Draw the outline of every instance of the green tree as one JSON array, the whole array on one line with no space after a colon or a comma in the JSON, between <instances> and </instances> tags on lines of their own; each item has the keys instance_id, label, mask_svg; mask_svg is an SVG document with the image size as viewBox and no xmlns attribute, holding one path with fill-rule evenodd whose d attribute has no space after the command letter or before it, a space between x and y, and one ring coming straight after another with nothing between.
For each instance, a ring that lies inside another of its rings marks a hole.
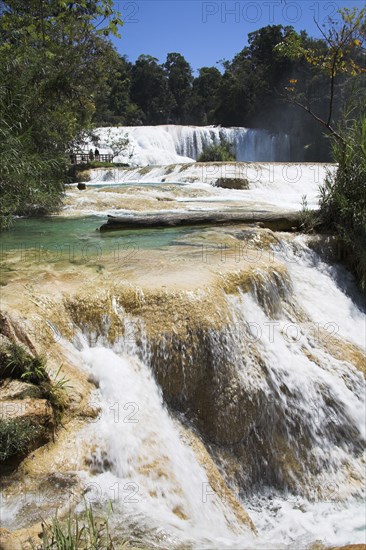
<instances>
[{"instance_id":1,"label":"green tree","mask_svg":"<svg viewBox=\"0 0 366 550\"><path fill-rule=\"evenodd\" d=\"M112 0L70 2L63 0L8 0L1 3L0 34L0 70L2 76L0 106L0 124L3 134L0 175L0 193L5 205L1 213L3 227L14 214L47 212L58 206L66 159L65 152L78 137L78 133L90 125L95 108L95 91L99 86L103 86L108 76L105 69L114 51L108 38L110 34L117 34L120 17L114 10ZM13 195L15 206L10 204ZM14 196L16 188L19 195Z\"/></svg>"},{"instance_id":2,"label":"green tree","mask_svg":"<svg viewBox=\"0 0 366 550\"><path fill-rule=\"evenodd\" d=\"M297 33L292 33L280 47L284 54L303 59L314 70L321 74L326 81L325 108L322 112L303 94L303 87L296 80L289 83L287 90L290 101L310 115L331 138L333 153L333 159L338 165L335 175L329 174L321 190L320 210L318 223L337 234L343 243L347 263L354 271L362 289L366 292L366 104L365 81L366 7L360 10L352 9L340 10L340 21L329 21L328 26L321 30L325 47L322 52L315 48L304 49ZM347 90L347 104L342 113L335 107L338 91Z\"/></svg>"},{"instance_id":3,"label":"green tree","mask_svg":"<svg viewBox=\"0 0 366 550\"><path fill-rule=\"evenodd\" d=\"M260 29L248 35L249 45L236 55L232 61L225 63L225 72L221 82L222 86L219 95L220 102L217 109L217 114L222 124L227 125L246 126L255 125L270 128L277 102L276 89L291 69L291 61L283 59L276 51L276 47L293 28L280 25L272 25Z\"/></svg>"},{"instance_id":4,"label":"green tree","mask_svg":"<svg viewBox=\"0 0 366 550\"><path fill-rule=\"evenodd\" d=\"M323 76L323 81L326 85L326 91L322 90L322 95L325 99L325 111L319 111L316 107L317 98L313 99L305 94L298 79L291 79L286 87L288 100L308 113L319 123L335 138L342 141L343 137L336 127L337 116L340 112L336 108L337 91L340 92L347 87L347 79L366 74L365 61L366 25L365 21L366 9L350 9L338 10L341 17L339 22L330 20L327 31L319 27L323 37L321 43L325 47L319 48L317 43L315 47L304 44L300 36L294 31L288 34L277 49L284 58L299 60L303 60L319 74Z\"/></svg>"},{"instance_id":5,"label":"green tree","mask_svg":"<svg viewBox=\"0 0 366 550\"><path fill-rule=\"evenodd\" d=\"M136 104L132 103L130 97L131 89L132 69L133 65L129 62L125 56L119 56L116 54L107 67L108 74L108 78L104 86L98 87L96 98L95 113L92 121L97 125L106 125L110 126L123 125L141 125L144 117L143 113Z\"/></svg>"},{"instance_id":6,"label":"green tree","mask_svg":"<svg viewBox=\"0 0 366 550\"><path fill-rule=\"evenodd\" d=\"M170 120L171 114L175 103L174 98L170 90L164 69L158 62L157 58L147 55L140 55L132 69L131 100L134 103L140 108L144 115L143 124L163 124Z\"/></svg>"},{"instance_id":7,"label":"green tree","mask_svg":"<svg viewBox=\"0 0 366 550\"><path fill-rule=\"evenodd\" d=\"M228 142L222 139L220 144L215 144L208 147L201 153L197 160L199 162L234 162L236 159L233 149L232 145Z\"/></svg>"},{"instance_id":8,"label":"green tree","mask_svg":"<svg viewBox=\"0 0 366 550\"><path fill-rule=\"evenodd\" d=\"M190 122L193 123L206 125L215 123L215 111L218 100L218 92L220 87L222 75L216 67L204 67L199 70L199 76L193 80L193 84L189 110L190 112Z\"/></svg>"},{"instance_id":9,"label":"green tree","mask_svg":"<svg viewBox=\"0 0 366 550\"><path fill-rule=\"evenodd\" d=\"M346 128L342 128L342 139L333 139L333 151L334 159L338 164L338 169L334 176L329 175L321 189L320 214L321 223L328 229L333 230L341 239L344 245L345 258L349 266L353 269L363 291L366 292L366 111L364 106L363 111L356 120L349 120Z\"/></svg>"},{"instance_id":10,"label":"green tree","mask_svg":"<svg viewBox=\"0 0 366 550\"><path fill-rule=\"evenodd\" d=\"M190 96L191 96L193 76L192 75L192 70L189 64L181 54L177 53L168 53L167 56L166 61L163 66L166 72L168 80L169 89L174 99L174 105L172 109L172 122L179 124L183 124L187 122Z\"/></svg>"},{"instance_id":11,"label":"green tree","mask_svg":"<svg viewBox=\"0 0 366 550\"><path fill-rule=\"evenodd\" d=\"M44 214L58 207L61 203L62 181L65 166L63 157L59 155L54 155L47 151L41 153L35 150L29 112L26 103L24 95L9 95L8 91L4 86L0 86L0 139L1 143L0 154L0 229L7 228L15 215Z\"/></svg>"}]
</instances>

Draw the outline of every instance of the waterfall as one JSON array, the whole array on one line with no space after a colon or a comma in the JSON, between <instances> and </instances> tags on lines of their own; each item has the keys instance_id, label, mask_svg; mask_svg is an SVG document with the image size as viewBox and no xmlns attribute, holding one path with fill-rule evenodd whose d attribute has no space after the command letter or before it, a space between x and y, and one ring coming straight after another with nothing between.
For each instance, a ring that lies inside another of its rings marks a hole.
<instances>
[{"instance_id":1,"label":"waterfall","mask_svg":"<svg viewBox=\"0 0 366 550\"><path fill-rule=\"evenodd\" d=\"M5 483L0 498L0 513L4 528L28 529L29 521L45 521L64 503L79 513L89 504L103 516L109 514L110 531L120 544L125 538L137 547L165 550L199 549L204 550L285 550L291 548L331 547L364 542L366 530L364 518L365 476L365 424L366 306L346 268L325 262L316 251L324 245L331 256L331 243L324 238L278 233L249 226L196 232L174 242L194 245L195 258L184 273L179 265L172 271L193 279L199 274L197 285L162 284L161 274L166 265L161 256L155 272L142 269L147 283L125 280L125 263L97 278L94 271L80 285L52 302L49 294L36 322L58 365L64 358L75 373L71 390L79 416L69 419L56 435L56 450L51 443L28 458L19 489ZM211 254L218 254L222 237L226 245L208 278L202 266ZM43 330L46 325L57 338L54 349L51 334ZM151 268L156 256L143 256Z\"/></svg>"},{"instance_id":2,"label":"waterfall","mask_svg":"<svg viewBox=\"0 0 366 550\"><path fill-rule=\"evenodd\" d=\"M112 153L115 144L123 137L127 137L129 141L128 149L114 158L116 162L126 162L137 166L150 165L163 165L192 162L197 159L204 149L210 146L219 144L223 139L232 144L235 151L236 161L264 161L285 162L290 160L290 147L289 136L285 134L274 135L265 130L235 127L231 128L169 125L155 126L123 127L99 128L94 132L97 137L97 145L100 153ZM95 146L90 141L86 147L85 152Z\"/></svg>"},{"instance_id":3,"label":"waterfall","mask_svg":"<svg viewBox=\"0 0 366 550\"><path fill-rule=\"evenodd\" d=\"M285 268L257 269L244 287L238 279L238 292L226 291L224 298L229 316L221 328L194 328L194 296L187 295L191 326L183 333L176 316L170 336L169 307L165 307L164 329L157 327L153 312L144 320L127 314L115 301L112 308L126 322L132 322L134 337L128 332L111 347L104 334L89 336L86 325L77 345L81 359L97 386L95 397L101 408L100 419L82 434L83 444L89 447L85 480L96 492L96 500L114 500L116 491L121 491L114 505L126 529L138 523L143 540L159 547L178 548L180 543L193 544L193 548L277 548L322 539L328 544L362 542L365 528L361 521L364 492L365 386L363 376L356 366L365 360L365 314L351 297L354 292L345 270L328 266L307 246L304 238L298 237L289 242L281 240L275 250L276 256L284 259ZM182 433L187 419L211 446L215 460L237 496L259 528L258 539L234 517L232 508L213 491L205 470ZM186 407L184 419L165 405L175 390L174 401L178 408ZM202 384L195 379L202 368L205 376ZM151 337L148 322L154 326L155 336ZM342 533L338 528L342 516ZM215 307L223 308L219 300Z\"/></svg>"},{"instance_id":4,"label":"waterfall","mask_svg":"<svg viewBox=\"0 0 366 550\"><path fill-rule=\"evenodd\" d=\"M144 532L145 542L154 544L163 539L170 548L174 548L178 537L200 541L203 547L210 547L214 541L220 541L223 547L229 547L230 540L241 535L247 540L254 539L248 532L248 528L239 524L232 510L213 491L207 473L184 438L179 420L172 417L164 404L162 395L149 367L133 353L116 352L102 346L90 347L84 342L80 357L100 386L93 399L101 405L99 420L85 431L81 437L82 442L90 448L87 461L92 474L85 474L86 499L91 503L112 501L116 514L123 514L122 524L125 529L138 521L140 530Z\"/></svg>"}]
</instances>

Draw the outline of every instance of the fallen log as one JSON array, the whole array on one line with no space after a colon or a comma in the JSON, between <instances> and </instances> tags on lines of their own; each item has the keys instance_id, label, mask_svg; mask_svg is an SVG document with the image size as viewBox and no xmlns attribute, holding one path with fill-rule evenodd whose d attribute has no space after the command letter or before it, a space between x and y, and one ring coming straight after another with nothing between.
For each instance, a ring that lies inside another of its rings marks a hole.
<instances>
[{"instance_id":1,"label":"fallen log","mask_svg":"<svg viewBox=\"0 0 366 550\"><path fill-rule=\"evenodd\" d=\"M225 211L221 212L213 211L207 212L202 212L166 213L137 215L112 216L108 215L108 220L100 228L101 232L117 230L158 228L182 226L213 225L250 224L255 224L277 231L293 231L299 228L301 221L301 217L300 212L239 211Z\"/></svg>"}]
</instances>

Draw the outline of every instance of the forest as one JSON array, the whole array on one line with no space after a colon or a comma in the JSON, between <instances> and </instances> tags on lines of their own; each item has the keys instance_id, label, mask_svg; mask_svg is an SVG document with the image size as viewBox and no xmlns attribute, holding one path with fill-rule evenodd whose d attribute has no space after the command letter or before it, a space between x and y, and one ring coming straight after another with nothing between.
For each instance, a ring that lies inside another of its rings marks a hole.
<instances>
[{"instance_id":1,"label":"forest","mask_svg":"<svg viewBox=\"0 0 366 550\"><path fill-rule=\"evenodd\" d=\"M289 91L296 85L297 96L301 96L302 102L316 111L319 116L324 116L328 108L330 90L327 76L318 65L312 66L307 63L304 54L294 59L283 53L282 45L290 38L296 36L303 50L316 50L319 56L326 56L328 47L326 41L309 37L304 30L298 35L291 26L271 25L262 28L248 35L248 44L230 61L223 61L219 67L201 67L195 77L191 67L182 54L174 52L168 54L163 64L150 55L142 55L132 64L125 56L116 55L110 67L106 93L97 94L94 120L97 125L141 125L174 124L240 126L267 129L272 132L284 132L291 135L293 145L291 158L295 161L325 161L330 159L329 143L321 127L303 111L293 104ZM332 119L339 118L342 105L346 104L351 91L345 78L339 78L334 95L336 99ZM359 56L356 46L352 54L356 60Z\"/></svg>"}]
</instances>

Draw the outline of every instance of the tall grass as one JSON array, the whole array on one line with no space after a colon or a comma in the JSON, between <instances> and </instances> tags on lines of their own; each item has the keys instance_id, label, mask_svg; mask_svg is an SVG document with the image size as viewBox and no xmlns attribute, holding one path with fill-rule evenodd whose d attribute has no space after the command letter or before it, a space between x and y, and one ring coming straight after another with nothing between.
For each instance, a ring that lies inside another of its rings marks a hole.
<instances>
[{"instance_id":1,"label":"tall grass","mask_svg":"<svg viewBox=\"0 0 366 550\"><path fill-rule=\"evenodd\" d=\"M31 356L22 346L12 343L7 349L0 372L3 377L7 376L31 383L39 387L41 391L43 398L47 399L53 407L54 413L56 415L55 420L59 420L66 405L66 391L69 386L69 380L61 375L62 366L60 366L55 376L51 379L47 370L46 359L42 356Z\"/></svg>"},{"instance_id":2,"label":"tall grass","mask_svg":"<svg viewBox=\"0 0 366 550\"><path fill-rule=\"evenodd\" d=\"M115 550L129 547L128 541L124 540L114 541L111 536L108 517L99 517L90 505L85 507L85 512L79 515L70 513L68 517L62 522L56 515L50 522L45 522L42 526L41 544L37 546L32 545L33 550ZM110 513L113 507L110 504Z\"/></svg>"}]
</instances>

